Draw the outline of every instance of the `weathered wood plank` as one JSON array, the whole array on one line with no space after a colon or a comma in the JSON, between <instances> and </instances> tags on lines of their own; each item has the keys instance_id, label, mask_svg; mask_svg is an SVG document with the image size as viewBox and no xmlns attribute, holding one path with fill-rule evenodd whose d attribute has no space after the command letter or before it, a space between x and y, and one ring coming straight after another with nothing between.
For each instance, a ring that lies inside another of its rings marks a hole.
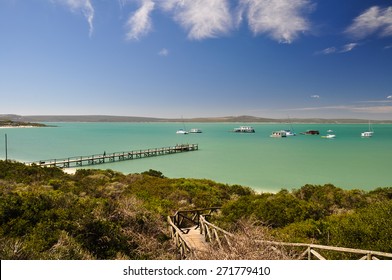
<instances>
[{"instance_id":1,"label":"weathered wood plank","mask_svg":"<svg viewBox=\"0 0 392 280\"><path fill-rule=\"evenodd\" d=\"M326 258L324 258L321 254L316 251L312 249L310 249L311 254L312 254L318 258L320 260L326 260Z\"/></svg>"}]
</instances>

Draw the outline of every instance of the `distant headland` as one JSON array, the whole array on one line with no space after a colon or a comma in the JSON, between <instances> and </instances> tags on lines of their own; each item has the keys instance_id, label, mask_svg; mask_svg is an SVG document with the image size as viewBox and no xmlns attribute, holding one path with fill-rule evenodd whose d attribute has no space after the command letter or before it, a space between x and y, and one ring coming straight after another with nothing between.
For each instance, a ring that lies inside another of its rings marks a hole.
<instances>
[{"instance_id":1,"label":"distant headland","mask_svg":"<svg viewBox=\"0 0 392 280\"><path fill-rule=\"evenodd\" d=\"M0 116L0 127L4 128L8 128L25 127L47 127L48 125L40 123L27 122L23 121L5 120L3 120Z\"/></svg>"},{"instance_id":2,"label":"distant headland","mask_svg":"<svg viewBox=\"0 0 392 280\"><path fill-rule=\"evenodd\" d=\"M368 120L362 119L334 119L312 118L303 118L279 119L267 118L243 115L243 116L208 117L188 118L160 118L148 117L126 116L98 115L25 115L27 116L9 114L5 115L0 115L0 122L12 122L22 124L24 123L30 126L46 126L40 122L201 122L199 123L217 122L224 123L222 122L249 123L286 123L290 121L292 123L311 123L330 124L332 123L337 124L341 123L352 124L368 123ZM372 120L372 123L392 123L392 120Z\"/></svg>"}]
</instances>

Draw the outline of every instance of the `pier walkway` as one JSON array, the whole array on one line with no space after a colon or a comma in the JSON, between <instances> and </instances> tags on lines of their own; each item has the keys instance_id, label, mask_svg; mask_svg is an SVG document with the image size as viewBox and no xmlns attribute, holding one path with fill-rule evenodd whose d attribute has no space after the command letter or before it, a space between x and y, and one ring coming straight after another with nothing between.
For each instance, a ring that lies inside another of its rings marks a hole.
<instances>
[{"instance_id":1,"label":"pier walkway","mask_svg":"<svg viewBox=\"0 0 392 280\"><path fill-rule=\"evenodd\" d=\"M60 159L53 159L43 160L25 163L28 165L36 165L40 166L65 168L78 167L108 163L129 160L138 159L157 156L166 155L198 150L198 144L177 144L177 145L169 147L147 149L141 150L137 150L124 152L106 153L87 156L82 156L72 157Z\"/></svg>"}]
</instances>

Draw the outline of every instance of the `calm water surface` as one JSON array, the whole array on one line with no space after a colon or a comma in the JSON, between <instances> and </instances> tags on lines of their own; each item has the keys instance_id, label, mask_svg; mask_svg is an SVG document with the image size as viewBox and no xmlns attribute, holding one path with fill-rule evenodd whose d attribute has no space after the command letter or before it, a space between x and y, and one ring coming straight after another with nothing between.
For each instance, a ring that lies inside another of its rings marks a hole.
<instances>
[{"instance_id":1,"label":"calm water surface","mask_svg":"<svg viewBox=\"0 0 392 280\"><path fill-rule=\"evenodd\" d=\"M368 190L378 187L392 186L391 164L392 156L392 125L372 125L375 133L372 138L360 138L360 132L367 130L367 125L328 124L294 124L294 129L297 133L311 129L319 130L324 135L328 129L332 129L337 139L323 139L319 136L302 135L284 138L270 138L271 131L289 128L284 124L252 124L257 133L252 134L240 134L228 132L241 124L229 123L200 123L186 124L186 129L199 128L204 132L200 134L176 135L176 130L184 126L179 123L56 123L57 127L37 128L0 128L0 158L5 159L4 134L8 135L8 157L23 162L96 154L162 147L185 143L199 143L199 151L194 152L99 165L93 168L111 169L127 173L137 173L152 169L161 171L165 176L174 178L181 177L205 178L224 183L245 185L261 191L277 191L283 188L298 188L306 184L320 184L331 183L346 189L358 188Z\"/></svg>"}]
</instances>

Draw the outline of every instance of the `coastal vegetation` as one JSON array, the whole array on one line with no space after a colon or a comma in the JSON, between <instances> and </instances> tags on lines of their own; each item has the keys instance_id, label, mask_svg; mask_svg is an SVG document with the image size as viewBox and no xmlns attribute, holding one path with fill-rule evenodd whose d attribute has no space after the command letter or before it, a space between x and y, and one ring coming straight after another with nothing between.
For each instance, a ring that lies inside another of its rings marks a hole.
<instances>
[{"instance_id":1,"label":"coastal vegetation","mask_svg":"<svg viewBox=\"0 0 392 280\"><path fill-rule=\"evenodd\" d=\"M26 122L22 121L5 120L1 120L0 118L0 127L8 127L6 128L13 127L46 127L47 125L39 123Z\"/></svg>"},{"instance_id":2,"label":"coastal vegetation","mask_svg":"<svg viewBox=\"0 0 392 280\"><path fill-rule=\"evenodd\" d=\"M277 256L259 254L251 241L255 239L311 243L388 252L392 253L392 188L379 188L368 192L360 190L344 190L332 185L307 185L292 191L282 190L277 193L257 193L248 187L222 184L208 180L177 178L167 178L159 171L151 170L138 174L124 174L110 170L78 170L74 175L66 174L60 169L25 165L21 163L0 161L0 259L175 259L177 255L167 229L166 217L178 210L195 209L209 207L221 207L220 213L212 217L212 221L230 232L237 233L240 254L230 256L217 254L208 258L273 258Z\"/></svg>"}]
</instances>

